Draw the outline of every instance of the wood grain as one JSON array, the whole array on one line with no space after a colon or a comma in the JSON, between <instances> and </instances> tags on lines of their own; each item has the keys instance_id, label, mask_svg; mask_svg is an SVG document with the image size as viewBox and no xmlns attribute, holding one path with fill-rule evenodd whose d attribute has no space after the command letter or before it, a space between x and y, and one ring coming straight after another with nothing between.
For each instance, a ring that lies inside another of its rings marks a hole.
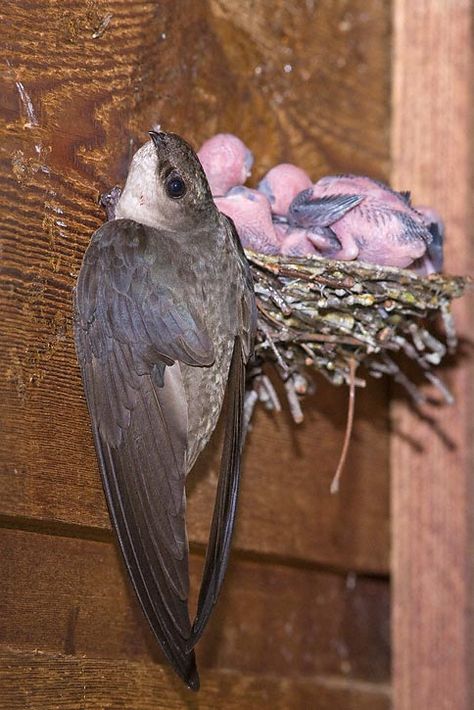
<instances>
[{"instance_id":1,"label":"wood grain","mask_svg":"<svg viewBox=\"0 0 474 710\"><path fill-rule=\"evenodd\" d=\"M474 528L473 449L474 432L472 334L474 326L473 292L455 305L459 332L472 345L446 370L446 377L456 398L455 407L440 410L433 407L424 412L433 418L434 426L422 420L400 403L394 403L393 414L397 429L418 441L419 449L411 448L406 438L394 437L392 450L393 542L393 581L394 705L397 710L420 708L468 710L474 706L473 684L474 644L472 607L473 581L472 544ZM447 237L446 242L447 270L453 273L473 273L472 228L472 72L473 60L471 27L473 3L466 0L448 0L442 2L396 0L394 7L393 162L394 186L412 189L415 202L434 205L446 220Z\"/></svg>"},{"instance_id":2,"label":"wood grain","mask_svg":"<svg viewBox=\"0 0 474 710\"><path fill-rule=\"evenodd\" d=\"M5 710L99 710L111 709L118 710L176 710L180 709L211 710L218 708L231 710L257 708L261 710L305 710L310 707L316 707L320 710L388 710L390 706L389 694L386 687L366 683L350 684L324 677L311 680L290 680L239 674L224 671L210 673L197 696L182 687L165 669L150 664L98 659L74 658L58 655L0 649L0 709Z\"/></svg>"},{"instance_id":3,"label":"wood grain","mask_svg":"<svg viewBox=\"0 0 474 710\"><path fill-rule=\"evenodd\" d=\"M310 676L321 674L368 681L387 682L389 677L389 593L385 580L240 560L233 558L222 596L198 649L198 659L201 669L224 668L245 673L261 673L283 677ZM0 644L31 651L38 648L44 651L93 658L164 662L131 591L115 547L110 543L65 538L13 530L0 530L0 554L2 573L0 577ZM192 587L197 591L202 558L191 556Z\"/></svg>"},{"instance_id":4,"label":"wood grain","mask_svg":"<svg viewBox=\"0 0 474 710\"><path fill-rule=\"evenodd\" d=\"M388 580L354 575L353 570L386 572L388 568L388 430L386 385L373 383L358 399L358 418L348 467L340 496L331 497L328 490L343 438L347 393L322 384L306 405L306 424L296 429L285 414L274 419L259 411L249 443L234 556L221 600L199 649L204 685L199 697L188 695L161 660L125 579L110 533L71 336L71 294L87 242L104 217L96 202L99 192L124 179L131 155L154 123L183 134L196 145L219 129L237 132L256 153L256 178L274 162L293 159L314 174L352 169L383 178L389 166L389 5L383 0L305 3L210 0L160 3L131 0L13 0L0 8L3 62L0 72L0 295L4 326L0 343L0 399L2 403L0 449L0 524L32 531L0 530L0 709L17 710L136 708L309 708L344 710L386 710L388 706ZM193 586L195 590L216 484L216 451L213 447L200 464L188 486Z\"/></svg>"},{"instance_id":5,"label":"wood grain","mask_svg":"<svg viewBox=\"0 0 474 710\"><path fill-rule=\"evenodd\" d=\"M211 23L225 53L229 66L238 69L235 75L241 107L233 119L233 131L243 132L257 155L262 172L272 166L276 160L291 160L304 167L314 176L350 170L380 177L387 176L389 165L388 143L390 68L390 9L383 0L345 0L341 2L263 2L223 0L211 0Z\"/></svg>"},{"instance_id":6,"label":"wood grain","mask_svg":"<svg viewBox=\"0 0 474 710\"><path fill-rule=\"evenodd\" d=\"M292 158L314 173L350 169L382 177L388 169L389 7L383 0L306 3L295 6L287 2L231 3L226 1L165 3L98 0L55 2L18 0L0 10L5 57L0 80L0 231L2 243L1 295L5 329L1 342L0 398L3 404L0 458L1 486L0 515L104 530L108 525L71 338L71 293L88 238L103 218L95 200L100 191L125 177L130 154L154 122L181 133L196 143L218 130L237 131L253 150L260 170L279 160ZM316 396L307 402L307 423L297 431L284 415L274 421L261 412L250 440L236 542L241 550L383 573L388 570L388 437L385 385L379 384L360 396L358 421L351 451L351 462L339 496L329 496L329 485L342 443L347 394L322 384ZM215 487L215 467L200 468L190 486L190 540L204 544Z\"/></svg>"}]
</instances>

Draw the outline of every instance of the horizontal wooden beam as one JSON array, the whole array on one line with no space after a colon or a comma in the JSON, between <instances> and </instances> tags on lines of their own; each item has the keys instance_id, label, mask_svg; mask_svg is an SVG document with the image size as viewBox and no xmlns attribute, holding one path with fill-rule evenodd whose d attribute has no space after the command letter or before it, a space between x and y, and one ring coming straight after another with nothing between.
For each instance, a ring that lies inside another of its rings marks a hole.
<instances>
[{"instance_id":1,"label":"horizontal wooden beam","mask_svg":"<svg viewBox=\"0 0 474 710\"><path fill-rule=\"evenodd\" d=\"M389 676L389 591L387 581L235 559L231 562L221 598L198 649L198 664L205 675L208 668L225 668L236 671L277 675L281 677L310 676L318 674L385 682ZM114 544L0 529L0 642L25 650L41 649L50 652L139 661L162 660L158 647L139 609ZM191 590L197 594L203 559L191 555Z\"/></svg>"},{"instance_id":2,"label":"horizontal wooden beam","mask_svg":"<svg viewBox=\"0 0 474 710\"><path fill-rule=\"evenodd\" d=\"M128 710L175 710L187 708L197 710L239 710L260 708L258 710L305 710L311 707L320 710L390 710L390 700L387 686L367 683L345 682L322 677L309 680L293 680L234 673L225 671L209 673L203 681L201 689L197 695L183 687L170 671L154 664L64 656L39 652L20 652L0 646L0 709L5 710L25 710L29 708L55 710L59 707L69 710L103 710L109 708Z\"/></svg>"}]
</instances>

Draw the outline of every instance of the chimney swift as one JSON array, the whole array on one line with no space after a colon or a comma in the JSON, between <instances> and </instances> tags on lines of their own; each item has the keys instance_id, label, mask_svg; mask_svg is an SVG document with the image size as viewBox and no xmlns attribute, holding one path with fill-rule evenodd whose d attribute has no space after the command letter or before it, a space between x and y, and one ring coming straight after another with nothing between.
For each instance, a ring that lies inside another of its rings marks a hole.
<instances>
[{"instance_id":1,"label":"chimney swift","mask_svg":"<svg viewBox=\"0 0 474 710\"><path fill-rule=\"evenodd\" d=\"M273 223L270 203L263 193L256 190L239 185L232 188L222 197L215 197L215 202L219 210L232 219L234 223L244 248L267 254L278 254L280 247L280 239Z\"/></svg>"},{"instance_id":2,"label":"chimney swift","mask_svg":"<svg viewBox=\"0 0 474 710\"><path fill-rule=\"evenodd\" d=\"M408 193L399 193L380 182L364 176L349 175L325 176L311 187L299 193L289 207L288 220L291 226L305 229L304 236L313 242L311 231L319 239L333 235L338 238L341 244L340 252L333 254L335 258L345 260L357 259L368 263L406 268L415 261L423 257L433 240L433 236L422 215L411 206Z\"/></svg>"},{"instance_id":3,"label":"chimney swift","mask_svg":"<svg viewBox=\"0 0 474 710\"><path fill-rule=\"evenodd\" d=\"M200 688L193 647L204 629L221 588L229 554L239 488L245 366L251 355L255 324L255 303L249 268L232 221L217 210L201 164L191 147L176 134L150 131L151 139L134 154L126 183L115 210L115 218L96 230L85 254L74 294L76 348L108 507L130 578L144 613L160 645L178 675L194 690ZM215 505L195 620L191 625L188 609L188 545L185 521L185 479L217 424L226 391L224 442Z\"/></svg>"},{"instance_id":4,"label":"chimney swift","mask_svg":"<svg viewBox=\"0 0 474 710\"><path fill-rule=\"evenodd\" d=\"M244 184L250 175L253 164L253 155L247 147L237 136L227 133L221 133L213 136L204 142L197 154L205 172L209 185L214 196L223 196L233 187Z\"/></svg>"}]
</instances>

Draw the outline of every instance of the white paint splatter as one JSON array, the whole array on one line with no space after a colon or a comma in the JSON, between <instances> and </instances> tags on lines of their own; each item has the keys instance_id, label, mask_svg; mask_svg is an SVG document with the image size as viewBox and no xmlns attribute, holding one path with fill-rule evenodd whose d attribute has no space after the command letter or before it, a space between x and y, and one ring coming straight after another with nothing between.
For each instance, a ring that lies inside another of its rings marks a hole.
<instances>
[{"instance_id":1,"label":"white paint splatter","mask_svg":"<svg viewBox=\"0 0 474 710\"><path fill-rule=\"evenodd\" d=\"M16 81L15 85L18 91L19 95L27 116L28 120L24 125L25 128L31 128L39 125L34 109L32 101L23 84L21 81ZM38 146L36 146L37 152L41 151L41 145L38 150Z\"/></svg>"}]
</instances>

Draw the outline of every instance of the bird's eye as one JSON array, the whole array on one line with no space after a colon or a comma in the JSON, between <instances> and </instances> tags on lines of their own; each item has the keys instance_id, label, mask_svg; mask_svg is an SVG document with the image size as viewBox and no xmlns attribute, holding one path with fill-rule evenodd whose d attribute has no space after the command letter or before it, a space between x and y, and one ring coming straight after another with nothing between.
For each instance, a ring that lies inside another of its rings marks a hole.
<instances>
[{"instance_id":1,"label":"bird's eye","mask_svg":"<svg viewBox=\"0 0 474 710\"><path fill-rule=\"evenodd\" d=\"M186 185L183 179L178 175L171 175L166 182L166 190L169 197L175 199L181 198L185 194L186 190Z\"/></svg>"}]
</instances>

